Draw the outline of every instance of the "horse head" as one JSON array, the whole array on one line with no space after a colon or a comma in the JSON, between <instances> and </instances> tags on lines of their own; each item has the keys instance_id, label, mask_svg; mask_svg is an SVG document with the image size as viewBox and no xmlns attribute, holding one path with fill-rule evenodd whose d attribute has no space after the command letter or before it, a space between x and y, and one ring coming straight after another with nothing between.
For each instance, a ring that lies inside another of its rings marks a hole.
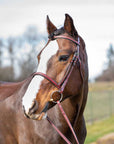
<instances>
[{"instance_id":1,"label":"horse head","mask_svg":"<svg viewBox=\"0 0 114 144\"><path fill-rule=\"evenodd\" d=\"M22 102L24 108L25 114L28 117L35 120L40 120L44 118L47 111L48 110L55 105L57 100L63 101L67 98L73 97L77 97L77 101L81 102L83 98L79 96L82 91L85 75L84 69L86 61L85 50L85 44L83 40L78 34L77 30L76 30L74 25L73 20L67 13L65 16L64 26L62 28L58 29L56 27L50 20L48 16L47 17L47 31L49 36L49 40L47 45L41 51L38 55L38 66L37 71L34 75L33 73L33 78L30 83L27 90L24 95ZM73 62L71 61L75 61L75 65ZM56 43L56 45L54 44L52 43ZM80 41L77 40L79 39Z\"/></svg>"}]
</instances>

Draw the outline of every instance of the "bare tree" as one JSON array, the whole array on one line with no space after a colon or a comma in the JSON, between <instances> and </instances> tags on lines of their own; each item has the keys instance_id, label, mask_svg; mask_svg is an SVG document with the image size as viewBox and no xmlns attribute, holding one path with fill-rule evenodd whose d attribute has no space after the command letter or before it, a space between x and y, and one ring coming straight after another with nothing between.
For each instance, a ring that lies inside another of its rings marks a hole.
<instances>
[{"instance_id":1,"label":"bare tree","mask_svg":"<svg viewBox=\"0 0 114 144\"><path fill-rule=\"evenodd\" d=\"M14 77L13 73L14 75L14 70L12 66L8 66L0 68L0 81L6 81L11 82L9 81L14 81Z\"/></svg>"},{"instance_id":2,"label":"bare tree","mask_svg":"<svg viewBox=\"0 0 114 144\"><path fill-rule=\"evenodd\" d=\"M104 70L103 71L101 75L96 78L96 81L114 81L114 48L112 44L111 43L107 51L107 68Z\"/></svg>"},{"instance_id":3,"label":"bare tree","mask_svg":"<svg viewBox=\"0 0 114 144\"><path fill-rule=\"evenodd\" d=\"M24 33L24 36L25 42L29 44L29 53L26 54L26 59L21 59L19 62L20 69L21 73L20 71L21 74L19 79L21 79L21 80L25 78L29 75L33 73L34 71L35 73L37 62L37 48L36 48L39 42L42 40L46 41L46 36L41 34L40 31L39 33L36 26L29 26Z\"/></svg>"},{"instance_id":4,"label":"bare tree","mask_svg":"<svg viewBox=\"0 0 114 144\"><path fill-rule=\"evenodd\" d=\"M4 40L0 39L0 69L2 66L2 51L3 45L3 41Z\"/></svg>"},{"instance_id":5,"label":"bare tree","mask_svg":"<svg viewBox=\"0 0 114 144\"><path fill-rule=\"evenodd\" d=\"M21 36L14 37L10 37L6 39L5 40L5 44L3 47L3 42L1 38L0 41L0 80L10 81L21 80L25 79L26 77L35 71L35 68L37 64L37 51L38 49L36 48L38 44L39 44L41 40L46 40L46 38L45 34L41 34L40 31L39 33L36 26L29 26ZM2 57L3 52L6 52L6 55L3 55ZM4 46L4 50L3 48ZM26 48L28 47L28 49ZM27 47L26 46L27 44Z\"/></svg>"},{"instance_id":6,"label":"bare tree","mask_svg":"<svg viewBox=\"0 0 114 144\"><path fill-rule=\"evenodd\" d=\"M114 65L114 48L112 44L110 44L109 49L107 51L107 55L108 63L108 67L112 67L110 66Z\"/></svg>"},{"instance_id":7,"label":"bare tree","mask_svg":"<svg viewBox=\"0 0 114 144\"><path fill-rule=\"evenodd\" d=\"M9 37L7 43L8 41L8 48L7 46L9 53L10 57L11 65L14 66L14 58L15 60L14 55L15 57L14 53L15 41L15 39L11 37Z\"/></svg>"}]
</instances>

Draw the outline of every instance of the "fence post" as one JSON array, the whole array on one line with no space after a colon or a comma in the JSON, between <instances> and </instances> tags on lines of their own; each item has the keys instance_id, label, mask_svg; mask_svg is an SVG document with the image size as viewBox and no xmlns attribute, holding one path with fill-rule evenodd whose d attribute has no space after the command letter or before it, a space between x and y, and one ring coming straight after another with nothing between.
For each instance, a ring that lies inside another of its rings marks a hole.
<instances>
[{"instance_id":1,"label":"fence post","mask_svg":"<svg viewBox=\"0 0 114 144\"><path fill-rule=\"evenodd\" d=\"M93 114L93 100L92 95L93 95L91 91L90 96L90 115L91 119L91 123L92 125L94 121Z\"/></svg>"},{"instance_id":2,"label":"fence post","mask_svg":"<svg viewBox=\"0 0 114 144\"><path fill-rule=\"evenodd\" d=\"M109 116L112 116L113 113L112 108L113 110L112 106L113 100L113 96L112 98L113 92L111 91L109 91Z\"/></svg>"}]
</instances>

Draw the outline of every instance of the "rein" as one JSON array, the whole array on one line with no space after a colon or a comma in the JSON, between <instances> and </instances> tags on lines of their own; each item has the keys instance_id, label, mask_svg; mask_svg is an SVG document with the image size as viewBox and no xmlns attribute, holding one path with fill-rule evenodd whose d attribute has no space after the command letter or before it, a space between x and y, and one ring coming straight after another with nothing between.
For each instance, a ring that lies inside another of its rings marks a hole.
<instances>
[{"instance_id":1,"label":"rein","mask_svg":"<svg viewBox=\"0 0 114 144\"><path fill-rule=\"evenodd\" d=\"M57 103L61 112L65 119L74 137L77 144L79 144L79 141L78 140L75 132L67 116L63 109L61 103L60 105L60 101L57 101ZM47 115L47 119L48 121L52 126L58 133L67 143L68 144L72 144L61 132L53 123Z\"/></svg>"},{"instance_id":2,"label":"rein","mask_svg":"<svg viewBox=\"0 0 114 144\"><path fill-rule=\"evenodd\" d=\"M76 51L75 51L72 59L65 74L65 75L60 83L58 83L47 75L43 73L39 72L34 73L33 76L33 77L37 75L39 75L43 77L52 83L58 90L53 92L50 97L50 101L58 104L58 106L68 125L74 137L77 144L79 144L77 137L69 120L67 116L64 111L60 102L62 101L63 97L63 92L67 83L72 72L76 63L78 62L79 63L79 67L81 67L81 61L79 57L79 52L80 40L78 36L78 41L77 41L71 37L66 36L62 35L55 36L53 35L54 36L49 36L49 39L47 43L43 49L42 50L48 45L50 41L58 39L66 39L71 41L77 45L77 47ZM59 134L66 142L67 144L71 144L71 143L60 131L53 123L47 115L47 119L48 121L52 126ZM54 100L54 96L58 94L59 96L58 100ZM80 71L82 79L83 79L83 77L81 71Z\"/></svg>"}]
</instances>

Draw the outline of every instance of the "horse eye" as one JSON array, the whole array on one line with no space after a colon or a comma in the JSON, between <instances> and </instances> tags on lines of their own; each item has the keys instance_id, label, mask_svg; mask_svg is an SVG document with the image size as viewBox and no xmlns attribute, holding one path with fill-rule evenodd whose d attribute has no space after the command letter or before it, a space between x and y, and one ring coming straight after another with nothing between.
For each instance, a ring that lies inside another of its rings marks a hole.
<instances>
[{"instance_id":1,"label":"horse eye","mask_svg":"<svg viewBox=\"0 0 114 144\"><path fill-rule=\"evenodd\" d=\"M59 57L59 61L67 61L69 57L69 55L62 55Z\"/></svg>"}]
</instances>

